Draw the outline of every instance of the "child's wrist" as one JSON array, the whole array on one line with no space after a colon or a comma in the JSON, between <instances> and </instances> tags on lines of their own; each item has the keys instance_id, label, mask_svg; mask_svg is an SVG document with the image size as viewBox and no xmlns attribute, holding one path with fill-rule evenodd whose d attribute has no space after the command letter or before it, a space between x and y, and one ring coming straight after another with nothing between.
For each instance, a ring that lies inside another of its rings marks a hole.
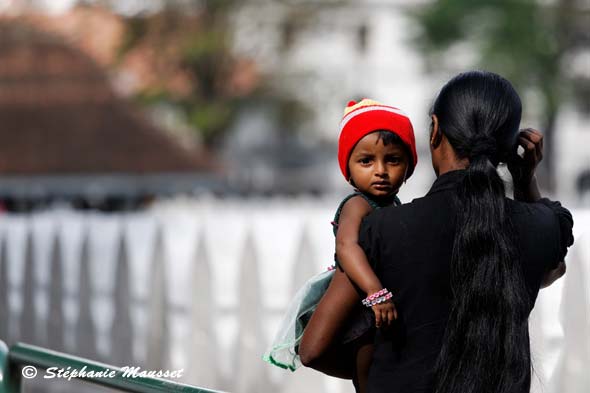
<instances>
[{"instance_id":1,"label":"child's wrist","mask_svg":"<svg viewBox=\"0 0 590 393\"><path fill-rule=\"evenodd\" d=\"M383 303L391 299L393 295L390 291L385 288L384 288L372 293L362 300L362 304L367 307L372 307L379 304Z\"/></svg>"},{"instance_id":2,"label":"child's wrist","mask_svg":"<svg viewBox=\"0 0 590 393\"><path fill-rule=\"evenodd\" d=\"M367 291L366 292L366 296L368 297L373 294L378 292L383 289L383 286L378 286L380 287L372 287Z\"/></svg>"},{"instance_id":3,"label":"child's wrist","mask_svg":"<svg viewBox=\"0 0 590 393\"><path fill-rule=\"evenodd\" d=\"M366 296L369 296L383 289L384 289L384 287L380 281L381 280L375 279L374 280L370 280L370 285L365 292L366 292Z\"/></svg>"}]
</instances>

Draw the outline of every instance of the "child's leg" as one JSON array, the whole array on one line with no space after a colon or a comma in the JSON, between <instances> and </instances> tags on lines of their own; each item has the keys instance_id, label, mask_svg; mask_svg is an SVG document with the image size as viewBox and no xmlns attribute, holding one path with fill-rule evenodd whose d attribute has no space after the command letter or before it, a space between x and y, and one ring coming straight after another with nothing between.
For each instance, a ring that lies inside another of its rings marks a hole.
<instances>
[{"instance_id":1,"label":"child's leg","mask_svg":"<svg viewBox=\"0 0 590 393\"><path fill-rule=\"evenodd\" d=\"M355 341L356 352L355 367L353 379L354 386L357 393L366 393L367 389L369 370L371 364L373 352L373 336L372 332L367 332L367 333Z\"/></svg>"},{"instance_id":2,"label":"child's leg","mask_svg":"<svg viewBox=\"0 0 590 393\"><path fill-rule=\"evenodd\" d=\"M354 353L350 352L350 356L334 356L331 346L345 322L360 301L360 297L345 273L336 268L334 276L326 292L318 305L305 329L299 348L299 355L303 364L329 375L345 378L352 379L354 360Z\"/></svg>"}]
</instances>

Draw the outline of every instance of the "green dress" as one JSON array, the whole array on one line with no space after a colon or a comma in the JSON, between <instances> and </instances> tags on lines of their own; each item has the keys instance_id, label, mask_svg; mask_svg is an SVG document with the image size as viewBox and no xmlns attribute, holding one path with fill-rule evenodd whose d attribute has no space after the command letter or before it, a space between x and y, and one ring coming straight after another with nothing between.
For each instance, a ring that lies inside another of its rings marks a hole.
<instances>
[{"instance_id":1,"label":"green dress","mask_svg":"<svg viewBox=\"0 0 590 393\"><path fill-rule=\"evenodd\" d=\"M264 360L276 366L294 371L302 365L298 353L298 348L305 328L323 295L326 291L333 277L334 269L338 267L338 262L335 254L335 264L326 271L312 277L300 288L288 306L278 331L272 343L263 356ZM363 307L349 319L348 323L343 329L342 335L339 339L339 343L346 344L359 337L374 326L372 310ZM397 205L402 204L397 197L393 198L389 204L379 204L363 193L356 191L343 199L337 210L332 224L334 228L334 235L336 235L341 212L344 205L349 199L358 195L363 197L370 205L374 209L390 205Z\"/></svg>"}]
</instances>

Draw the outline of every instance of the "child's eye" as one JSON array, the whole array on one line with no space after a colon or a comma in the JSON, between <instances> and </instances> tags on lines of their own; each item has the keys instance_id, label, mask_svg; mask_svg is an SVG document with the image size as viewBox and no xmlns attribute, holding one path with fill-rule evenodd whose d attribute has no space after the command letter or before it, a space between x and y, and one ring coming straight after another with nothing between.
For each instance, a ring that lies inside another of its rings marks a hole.
<instances>
[{"instance_id":1,"label":"child's eye","mask_svg":"<svg viewBox=\"0 0 590 393\"><path fill-rule=\"evenodd\" d=\"M362 164L366 164L365 165L370 163L371 161L371 159L367 157L362 157L364 158L360 158L358 162Z\"/></svg>"},{"instance_id":2,"label":"child's eye","mask_svg":"<svg viewBox=\"0 0 590 393\"><path fill-rule=\"evenodd\" d=\"M397 164L401 163L401 158L397 156L390 156L386 158L389 163Z\"/></svg>"}]
</instances>

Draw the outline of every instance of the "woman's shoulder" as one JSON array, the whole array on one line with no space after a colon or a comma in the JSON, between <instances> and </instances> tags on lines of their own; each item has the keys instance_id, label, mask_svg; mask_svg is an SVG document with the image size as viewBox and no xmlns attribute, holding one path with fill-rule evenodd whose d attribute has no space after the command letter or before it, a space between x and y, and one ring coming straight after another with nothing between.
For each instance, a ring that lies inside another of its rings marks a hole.
<instances>
[{"instance_id":1,"label":"woman's shoulder","mask_svg":"<svg viewBox=\"0 0 590 393\"><path fill-rule=\"evenodd\" d=\"M534 231L536 240L545 239L546 247L550 243L558 247L558 252L560 260L564 258L567 252L567 248L572 245L574 240L573 233L573 218L569 210L561 205L560 201L553 201L546 198L543 198L535 202L522 202L509 199L508 206L511 218L517 227L521 227L521 236L529 236L531 231Z\"/></svg>"},{"instance_id":2,"label":"woman's shoulder","mask_svg":"<svg viewBox=\"0 0 590 393\"><path fill-rule=\"evenodd\" d=\"M407 203L388 206L372 210L363 220L363 226L367 227L371 227L376 231L380 230L390 232L392 228L398 227L425 213L423 207L421 206L422 202L415 199L412 201Z\"/></svg>"},{"instance_id":3,"label":"woman's shoulder","mask_svg":"<svg viewBox=\"0 0 590 393\"><path fill-rule=\"evenodd\" d=\"M454 210L451 202L445 195L437 196L436 200L428 196L416 198L408 202L391 205L374 211L368 216L377 221L381 220L394 222L397 220L414 219L418 218L433 217L437 215L433 212L440 211L443 206L445 211Z\"/></svg>"},{"instance_id":4,"label":"woman's shoulder","mask_svg":"<svg viewBox=\"0 0 590 393\"><path fill-rule=\"evenodd\" d=\"M561 205L560 201L553 201L547 198L543 198L535 202L523 202L510 199L507 199L510 214L514 217L522 217L527 220L532 220L546 223L548 225L566 224L573 228L573 218L569 210Z\"/></svg>"}]
</instances>

